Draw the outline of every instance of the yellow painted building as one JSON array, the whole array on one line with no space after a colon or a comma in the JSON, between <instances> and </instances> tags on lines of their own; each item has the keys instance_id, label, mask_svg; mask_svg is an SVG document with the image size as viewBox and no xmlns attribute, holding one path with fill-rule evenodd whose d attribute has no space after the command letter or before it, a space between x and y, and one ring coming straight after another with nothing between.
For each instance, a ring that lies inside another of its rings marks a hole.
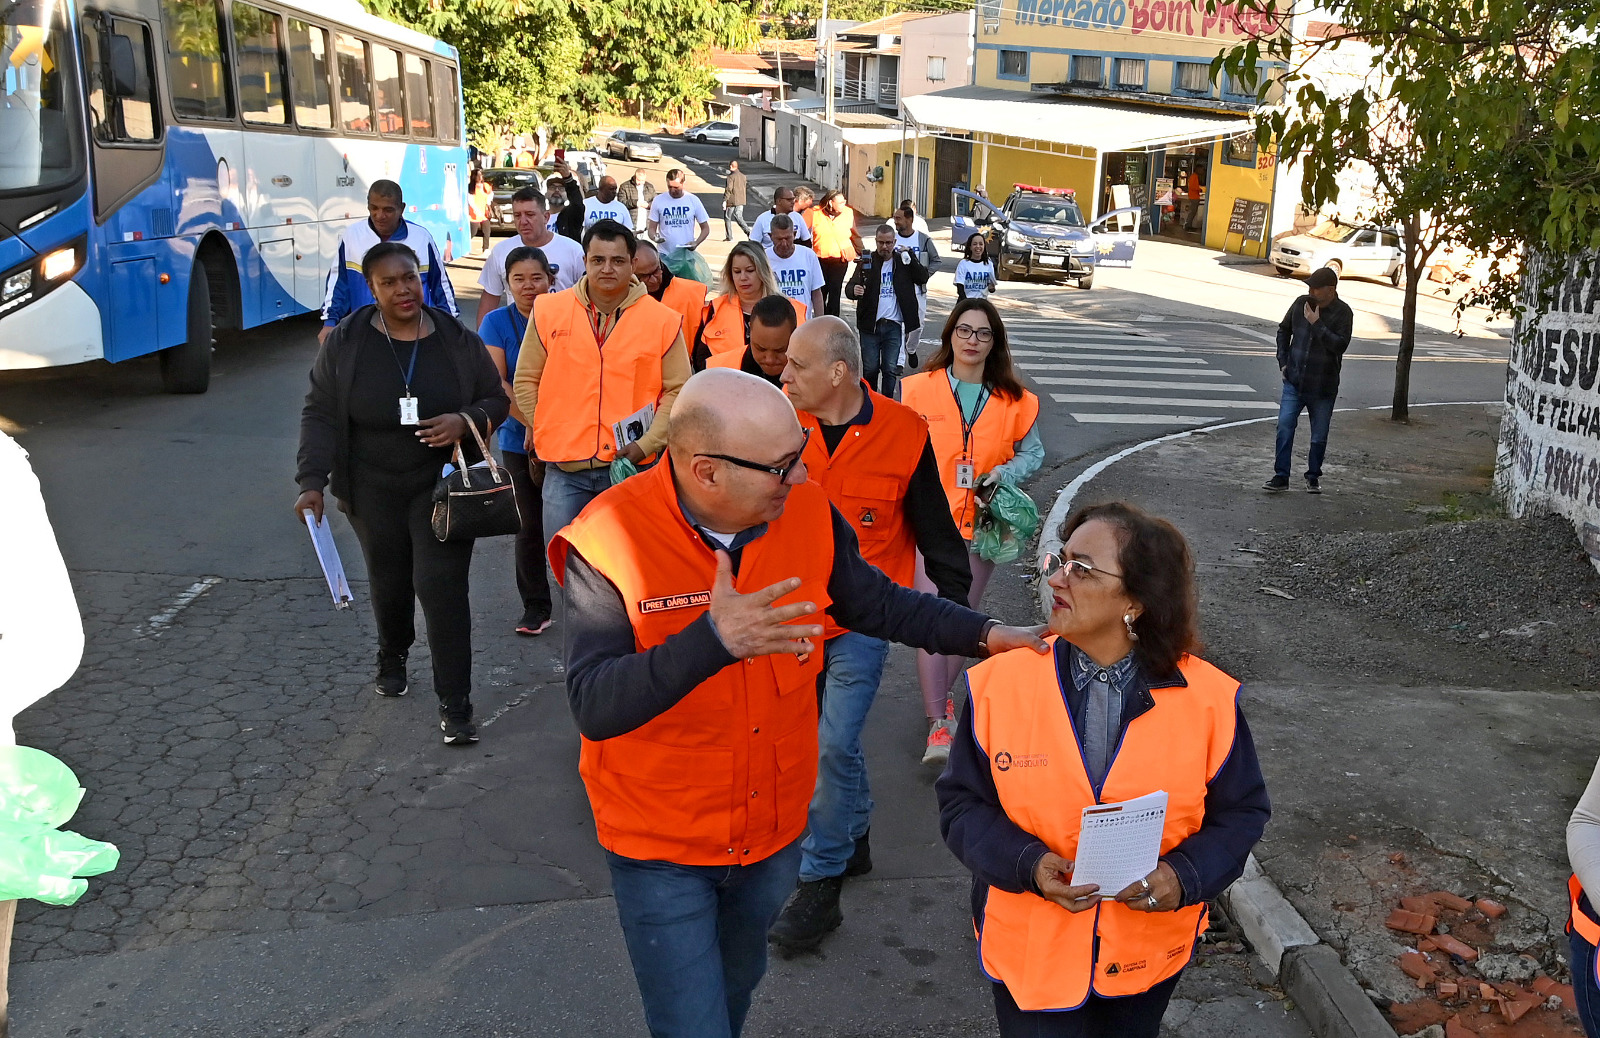
<instances>
[{"instance_id":1,"label":"yellow painted building","mask_svg":"<svg viewBox=\"0 0 1600 1038\"><path fill-rule=\"evenodd\" d=\"M1247 202L1258 225L1269 226L1277 164L1271 150L1258 152L1250 116L1257 98L1233 81L1212 84L1209 64L1219 53L1253 37L1264 39L1287 30L1286 16L1266 16L1225 5L1209 15L1203 0L978 0L973 84L904 99L911 132L894 183L925 202L934 215L947 215L950 187L983 185L991 199L1002 201L1016 182L1073 189L1087 218L1130 205L1142 206L1147 234L1265 256L1266 244L1228 232L1237 199ZM898 153L899 140L880 147ZM1262 75L1270 79L1274 67L1263 64Z\"/></svg>"}]
</instances>

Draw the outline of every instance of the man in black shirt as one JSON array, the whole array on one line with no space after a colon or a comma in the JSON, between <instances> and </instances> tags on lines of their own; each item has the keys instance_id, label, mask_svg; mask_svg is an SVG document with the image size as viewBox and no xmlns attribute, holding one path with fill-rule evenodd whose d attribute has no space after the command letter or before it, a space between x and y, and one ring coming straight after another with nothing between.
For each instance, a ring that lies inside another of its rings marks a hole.
<instances>
[{"instance_id":1,"label":"man in black shirt","mask_svg":"<svg viewBox=\"0 0 1600 1038\"><path fill-rule=\"evenodd\" d=\"M1308 294L1295 299L1277 332L1277 361L1284 380L1277 431L1275 473L1263 488L1276 492L1288 488L1295 430L1301 410L1309 412L1311 437L1305 481L1309 493L1321 493L1320 476L1339 383L1342 359L1350 343L1353 330L1353 310L1337 296L1338 273L1327 267L1312 272L1307 282Z\"/></svg>"}]
</instances>

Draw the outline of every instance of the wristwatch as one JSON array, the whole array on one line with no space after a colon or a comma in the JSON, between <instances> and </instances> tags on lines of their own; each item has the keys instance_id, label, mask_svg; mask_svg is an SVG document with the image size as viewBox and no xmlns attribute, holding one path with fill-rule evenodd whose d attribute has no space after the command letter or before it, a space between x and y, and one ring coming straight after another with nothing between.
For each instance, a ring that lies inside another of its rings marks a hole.
<instances>
[{"instance_id":1,"label":"wristwatch","mask_svg":"<svg viewBox=\"0 0 1600 1038\"><path fill-rule=\"evenodd\" d=\"M979 638L978 642L980 650L980 657L987 658L990 654L988 643L988 639L991 632L995 627L1000 625L1000 620L991 618L986 621Z\"/></svg>"}]
</instances>

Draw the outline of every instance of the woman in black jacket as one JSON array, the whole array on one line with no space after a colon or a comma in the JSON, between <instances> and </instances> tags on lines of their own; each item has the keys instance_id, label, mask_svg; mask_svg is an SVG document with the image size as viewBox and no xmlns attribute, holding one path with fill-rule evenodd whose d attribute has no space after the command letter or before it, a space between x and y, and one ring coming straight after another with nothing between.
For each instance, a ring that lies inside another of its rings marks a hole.
<instances>
[{"instance_id":1,"label":"woman in black jacket","mask_svg":"<svg viewBox=\"0 0 1600 1038\"><path fill-rule=\"evenodd\" d=\"M297 521L307 510L322 519L325 487L331 490L358 536L367 567L379 641L375 693L394 698L407 692L406 660L414 638L414 598L421 601L433 659L434 687L440 701L440 726L447 744L477 742L471 707L471 626L468 577L474 542L439 542L431 528L432 491L459 440L470 464L481 459L467 424L470 419L484 437L509 414L509 402L496 369L479 336L443 310L424 306L417 257L405 244L386 241L367 251L362 270L376 302L352 313L333 330L315 360L302 416L297 478L301 492L294 505Z\"/></svg>"}]
</instances>

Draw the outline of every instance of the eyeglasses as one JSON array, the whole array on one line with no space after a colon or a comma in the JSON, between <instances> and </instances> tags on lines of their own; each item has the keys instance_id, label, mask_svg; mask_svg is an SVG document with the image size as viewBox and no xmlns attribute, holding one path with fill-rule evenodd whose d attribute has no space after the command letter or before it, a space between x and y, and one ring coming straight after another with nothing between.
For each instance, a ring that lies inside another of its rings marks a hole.
<instances>
[{"instance_id":1,"label":"eyeglasses","mask_svg":"<svg viewBox=\"0 0 1600 1038\"><path fill-rule=\"evenodd\" d=\"M1075 579L1083 579L1096 574L1122 579L1122 574L1098 567L1082 560L1071 558L1064 558L1054 553L1046 553L1039 570L1041 579L1048 580L1064 568L1067 572L1067 578L1069 582Z\"/></svg>"},{"instance_id":2,"label":"eyeglasses","mask_svg":"<svg viewBox=\"0 0 1600 1038\"><path fill-rule=\"evenodd\" d=\"M963 324L954 326L953 331L954 336L962 339L975 341L981 343L990 343L993 339L993 330L986 328L975 328L968 325Z\"/></svg>"},{"instance_id":3,"label":"eyeglasses","mask_svg":"<svg viewBox=\"0 0 1600 1038\"><path fill-rule=\"evenodd\" d=\"M696 457L706 457L724 461L739 467L768 473L779 478L780 482L787 483L795 470L801 464L811 431L809 427L803 430L802 443L800 448L786 465L772 466L729 455L705 452L697 453Z\"/></svg>"}]
</instances>

